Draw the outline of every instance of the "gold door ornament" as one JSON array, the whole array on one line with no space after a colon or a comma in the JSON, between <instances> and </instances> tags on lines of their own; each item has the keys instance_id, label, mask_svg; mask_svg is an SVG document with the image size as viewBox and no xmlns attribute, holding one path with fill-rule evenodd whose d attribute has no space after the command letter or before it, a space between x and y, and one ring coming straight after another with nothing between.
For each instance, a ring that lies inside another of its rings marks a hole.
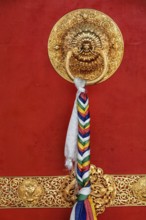
<instances>
[{"instance_id":1,"label":"gold door ornament","mask_svg":"<svg viewBox=\"0 0 146 220\"><path fill-rule=\"evenodd\" d=\"M121 62L123 57L124 47L123 38L119 28L116 24L110 17L103 13L99 11L92 9L79 9L69 13L65 15L56 23L51 32L48 42L48 51L50 60L52 64L55 69L62 77L71 82L72 82L75 77L78 77L86 80L87 84L92 84L103 81L107 79L113 75L119 66Z\"/></svg>"},{"instance_id":2,"label":"gold door ornament","mask_svg":"<svg viewBox=\"0 0 146 220\"><path fill-rule=\"evenodd\" d=\"M12 177L0 177L0 209L7 208L71 208L76 200L76 180L73 172L69 175L65 176L46 176ZM92 188L91 196L94 202L97 215L102 214L107 207L135 206L146 206L146 175L124 175L104 174L102 169L92 165L91 168L91 190Z\"/></svg>"}]
</instances>

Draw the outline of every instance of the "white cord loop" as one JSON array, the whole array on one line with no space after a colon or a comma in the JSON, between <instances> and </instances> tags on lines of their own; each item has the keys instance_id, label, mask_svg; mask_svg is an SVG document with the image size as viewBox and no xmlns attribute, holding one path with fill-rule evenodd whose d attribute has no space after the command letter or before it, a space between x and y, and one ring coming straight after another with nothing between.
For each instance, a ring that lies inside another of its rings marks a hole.
<instances>
[{"instance_id":1,"label":"white cord loop","mask_svg":"<svg viewBox=\"0 0 146 220\"><path fill-rule=\"evenodd\" d=\"M83 80L79 78L75 78L74 81L75 85L77 89L76 97L75 100L71 116L67 132L65 144L65 148L64 153L66 158L65 163L65 165L70 171L73 167L73 162L76 161L77 155L77 144L78 126L78 120L77 111L77 107L76 103L77 99L81 92L85 92L85 88L84 88L86 83L85 80Z\"/></svg>"}]
</instances>

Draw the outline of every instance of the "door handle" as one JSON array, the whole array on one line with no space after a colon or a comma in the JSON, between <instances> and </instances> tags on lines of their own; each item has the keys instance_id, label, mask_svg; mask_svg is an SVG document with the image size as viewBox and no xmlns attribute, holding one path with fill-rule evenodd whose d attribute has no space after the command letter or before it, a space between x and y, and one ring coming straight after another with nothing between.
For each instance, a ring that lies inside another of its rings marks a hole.
<instances>
[{"instance_id":1,"label":"door handle","mask_svg":"<svg viewBox=\"0 0 146 220\"><path fill-rule=\"evenodd\" d=\"M101 55L101 56L103 59L103 68L102 72L97 78L86 82L87 85L90 85L101 81L106 75L108 71L108 66L107 61L108 63L107 54L101 49L99 49L95 52L100 55ZM75 79L75 75L74 77L70 69L70 60L73 54L73 52L72 51L68 51L67 54L65 63L66 71L69 77L73 80ZM89 63L88 65L90 65Z\"/></svg>"},{"instance_id":2,"label":"door handle","mask_svg":"<svg viewBox=\"0 0 146 220\"><path fill-rule=\"evenodd\" d=\"M50 60L57 73L70 82L76 77L86 80L86 84L89 85L97 83L104 81L113 75L116 71L120 65L123 57L124 49L124 44L122 35L120 30L115 22L108 16L103 13L93 9L78 9L67 14L62 17L54 26L50 34L48 42L48 52Z\"/></svg>"}]
</instances>

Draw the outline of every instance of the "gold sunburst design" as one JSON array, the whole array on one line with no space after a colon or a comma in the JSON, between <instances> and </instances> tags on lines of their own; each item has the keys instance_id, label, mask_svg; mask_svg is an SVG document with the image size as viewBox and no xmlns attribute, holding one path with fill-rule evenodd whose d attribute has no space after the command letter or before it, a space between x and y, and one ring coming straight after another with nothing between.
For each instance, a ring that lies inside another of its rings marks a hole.
<instances>
[{"instance_id":1,"label":"gold sunburst design","mask_svg":"<svg viewBox=\"0 0 146 220\"><path fill-rule=\"evenodd\" d=\"M50 60L52 64L55 69L62 77L71 82L72 82L74 77L79 77L86 80L87 84L92 84L103 81L107 79L115 73L121 62L123 57L124 47L123 38L121 33L118 27L114 21L110 17L103 13L99 11L92 9L79 9L69 13L65 15L57 22L53 28L49 37L48 44L48 52Z\"/></svg>"}]
</instances>

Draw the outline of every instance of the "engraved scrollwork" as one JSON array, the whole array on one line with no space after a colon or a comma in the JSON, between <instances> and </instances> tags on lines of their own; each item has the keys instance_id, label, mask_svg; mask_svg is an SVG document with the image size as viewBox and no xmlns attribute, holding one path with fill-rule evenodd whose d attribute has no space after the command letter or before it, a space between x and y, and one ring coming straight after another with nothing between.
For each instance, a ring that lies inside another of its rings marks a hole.
<instances>
[{"instance_id":1,"label":"engraved scrollwork","mask_svg":"<svg viewBox=\"0 0 146 220\"><path fill-rule=\"evenodd\" d=\"M93 201L95 205L96 212L99 214L103 213L106 207L107 207L113 204L113 202L116 196L116 186L114 180L114 178L110 175L106 175L104 174L102 169L100 168L96 168L93 164L91 167L91 190L92 188L91 194Z\"/></svg>"},{"instance_id":2,"label":"engraved scrollwork","mask_svg":"<svg viewBox=\"0 0 146 220\"><path fill-rule=\"evenodd\" d=\"M34 207L41 208L58 207L63 208L72 207L77 197L77 193L78 189L76 180L73 171L70 175L64 176L48 176L26 177L0 177L0 208L22 208L26 207L29 208ZM146 175L110 175L104 174L102 168L97 168L93 165L91 165L91 189L92 187L91 196L93 201L95 205L97 215L103 212L106 207L129 206L146 206Z\"/></svg>"},{"instance_id":3,"label":"engraved scrollwork","mask_svg":"<svg viewBox=\"0 0 146 220\"><path fill-rule=\"evenodd\" d=\"M68 204L70 208L71 207L72 207L75 202L77 198L78 187L74 172L73 170L70 174L71 175L69 175L65 177L61 188L62 196Z\"/></svg>"},{"instance_id":4,"label":"engraved scrollwork","mask_svg":"<svg viewBox=\"0 0 146 220\"><path fill-rule=\"evenodd\" d=\"M90 182L91 180L91 196L93 200L95 207L97 213L100 214L105 211L105 207L110 206L115 198L116 194L116 189L113 177L109 175L105 175L103 174L103 170L100 168L96 168L93 164L90 171L91 173ZM71 179L71 176L69 181L69 179L67 179L65 180L64 185L62 190L64 198L68 201L74 203L76 200L77 188L76 181L73 177L73 174ZM68 181L68 185L67 183Z\"/></svg>"},{"instance_id":5,"label":"engraved scrollwork","mask_svg":"<svg viewBox=\"0 0 146 220\"><path fill-rule=\"evenodd\" d=\"M145 190L145 186L143 189L142 185L144 184L141 184L146 178L145 176L135 175L114 175L114 181L115 179L117 193L114 201L112 206L141 206L146 205L146 201L144 199L143 194Z\"/></svg>"},{"instance_id":6,"label":"engraved scrollwork","mask_svg":"<svg viewBox=\"0 0 146 220\"><path fill-rule=\"evenodd\" d=\"M36 207L67 207L70 205L62 198L61 188L64 181L65 176L59 176L57 177L53 176L47 177L43 177L39 176L41 177L31 177L33 178L27 177L1 177L0 180L0 208L7 207L7 208L18 207L29 207L27 208Z\"/></svg>"}]
</instances>

